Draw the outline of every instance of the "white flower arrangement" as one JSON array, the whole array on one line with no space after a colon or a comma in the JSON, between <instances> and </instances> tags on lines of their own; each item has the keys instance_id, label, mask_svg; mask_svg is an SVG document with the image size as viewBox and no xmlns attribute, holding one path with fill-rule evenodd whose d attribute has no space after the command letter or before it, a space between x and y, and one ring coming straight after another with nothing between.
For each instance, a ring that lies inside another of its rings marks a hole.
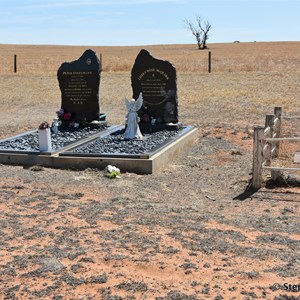
<instances>
[{"instance_id":1,"label":"white flower arrangement","mask_svg":"<svg viewBox=\"0 0 300 300\"><path fill-rule=\"evenodd\" d=\"M105 176L112 179L113 178L120 178L120 169L114 166L110 165L108 165L105 169Z\"/></svg>"}]
</instances>

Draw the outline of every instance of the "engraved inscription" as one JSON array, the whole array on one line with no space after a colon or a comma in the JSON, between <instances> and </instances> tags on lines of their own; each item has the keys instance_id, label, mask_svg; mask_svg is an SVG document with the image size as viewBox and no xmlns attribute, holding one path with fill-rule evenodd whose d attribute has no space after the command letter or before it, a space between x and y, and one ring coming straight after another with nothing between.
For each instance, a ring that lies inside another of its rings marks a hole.
<instances>
[{"instance_id":1,"label":"engraved inscription","mask_svg":"<svg viewBox=\"0 0 300 300\"><path fill-rule=\"evenodd\" d=\"M142 49L139 53L136 59L131 72L131 80L133 92L133 98L136 99L142 91L143 99L143 105L139 112L140 123L150 123L154 120L159 123L178 123L178 107L177 96L176 73L176 69L170 62L161 60L154 58L147 50Z\"/></svg>"},{"instance_id":2,"label":"engraved inscription","mask_svg":"<svg viewBox=\"0 0 300 300\"><path fill-rule=\"evenodd\" d=\"M65 111L71 113L71 120L79 122L83 121L88 122L98 119L100 110L99 99L100 69L100 62L94 51L89 49L85 51L81 57L77 60L69 63L63 63L58 70L57 75L61 92L62 99L61 106Z\"/></svg>"},{"instance_id":3,"label":"engraved inscription","mask_svg":"<svg viewBox=\"0 0 300 300\"><path fill-rule=\"evenodd\" d=\"M93 93L93 89L88 86L87 76L92 76L92 71L87 71L89 72L63 72L63 76L67 79L67 84L63 91L65 97L69 99L70 103L71 101L73 105L83 105Z\"/></svg>"},{"instance_id":4,"label":"engraved inscription","mask_svg":"<svg viewBox=\"0 0 300 300\"><path fill-rule=\"evenodd\" d=\"M163 100L162 97L165 97L166 91L165 93L166 87L166 82L169 78L167 74L163 71L159 69L155 68L151 68L142 72L138 77L138 79L140 82L141 87L145 103L152 104L157 104L157 100ZM152 97L156 98L156 100L152 98Z\"/></svg>"}]
</instances>

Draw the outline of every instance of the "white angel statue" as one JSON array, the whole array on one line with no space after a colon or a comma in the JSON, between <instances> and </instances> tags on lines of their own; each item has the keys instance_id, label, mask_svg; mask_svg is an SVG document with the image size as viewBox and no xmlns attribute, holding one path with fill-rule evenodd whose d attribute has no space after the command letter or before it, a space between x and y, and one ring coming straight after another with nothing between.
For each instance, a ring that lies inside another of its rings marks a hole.
<instances>
[{"instance_id":1,"label":"white angel statue","mask_svg":"<svg viewBox=\"0 0 300 300\"><path fill-rule=\"evenodd\" d=\"M127 125L124 135L125 140L126 139L132 139L136 138L138 139L142 139L143 137L139 128L138 121L138 117L137 113L140 109L142 107L143 101L142 93L140 93L138 98L136 101L135 99L129 100L125 97L125 102L128 113L126 117L126 121Z\"/></svg>"}]
</instances>

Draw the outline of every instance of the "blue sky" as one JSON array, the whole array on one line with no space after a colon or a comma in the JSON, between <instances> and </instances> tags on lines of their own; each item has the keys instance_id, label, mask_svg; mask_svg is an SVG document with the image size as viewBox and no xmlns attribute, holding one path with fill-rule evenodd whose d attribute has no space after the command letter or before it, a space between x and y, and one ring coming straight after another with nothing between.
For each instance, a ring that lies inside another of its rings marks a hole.
<instances>
[{"instance_id":1,"label":"blue sky","mask_svg":"<svg viewBox=\"0 0 300 300\"><path fill-rule=\"evenodd\" d=\"M185 18L194 22L197 16L201 16L203 20L208 20L212 26L209 42L214 43L240 41L244 42L259 41L299 41L300 31L300 0L291 1L287 0L234 0L230 1L218 0L114 0L0 0L0 44L41 44L72 45L90 45L95 46L116 45L186 44L195 43L194 37L184 25Z\"/></svg>"}]
</instances>

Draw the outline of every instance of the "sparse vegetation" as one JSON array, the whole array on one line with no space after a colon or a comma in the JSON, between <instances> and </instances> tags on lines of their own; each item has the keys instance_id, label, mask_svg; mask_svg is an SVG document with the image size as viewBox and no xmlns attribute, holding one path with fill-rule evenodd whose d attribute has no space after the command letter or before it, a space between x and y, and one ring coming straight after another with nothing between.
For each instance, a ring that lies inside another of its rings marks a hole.
<instances>
[{"instance_id":1,"label":"sparse vegetation","mask_svg":"<svg viewBox=\"0 0 300 300\"><path fill-rule=\"evenodd\" d=\"M283 106L284 112L297 112L300 93L300 43L210 44L214 59L212 75L207 73L205 60L193 45L147 46L155 57L169 60L177 67L179 106L179 118L184 124L198 126L198 139L189 149L156 174L144 176L126 173L116 182L103 177L103 170L89 169L83 171L57 170L37 167L31 168L0 165L0 235L1 239L0 298L7 299L106 299L189 300L200 299L290 299L295 293L274 289L274 283L298 283L299 239L299 180L292 187L290 178L280 187L263 188L243 201L233 199L245 191L251 177L252 157L252 124L264 124L264 116L272 112L274 106ZM62 62L77 59L87 47L65 47L0 45L1 53L0 62L11 62L14 51L18 50L19 73L13 74L11 67L0 69L0 138L37 127L43 119L50 122L60 104L60 93L55 72ZM95 47L102 54L104 71L101 76L100 91L100 110L107 113L109 124L123 124L125 115L124 97L131 94L130 69L141 47Z\"/></svg>"}]
</instances>

